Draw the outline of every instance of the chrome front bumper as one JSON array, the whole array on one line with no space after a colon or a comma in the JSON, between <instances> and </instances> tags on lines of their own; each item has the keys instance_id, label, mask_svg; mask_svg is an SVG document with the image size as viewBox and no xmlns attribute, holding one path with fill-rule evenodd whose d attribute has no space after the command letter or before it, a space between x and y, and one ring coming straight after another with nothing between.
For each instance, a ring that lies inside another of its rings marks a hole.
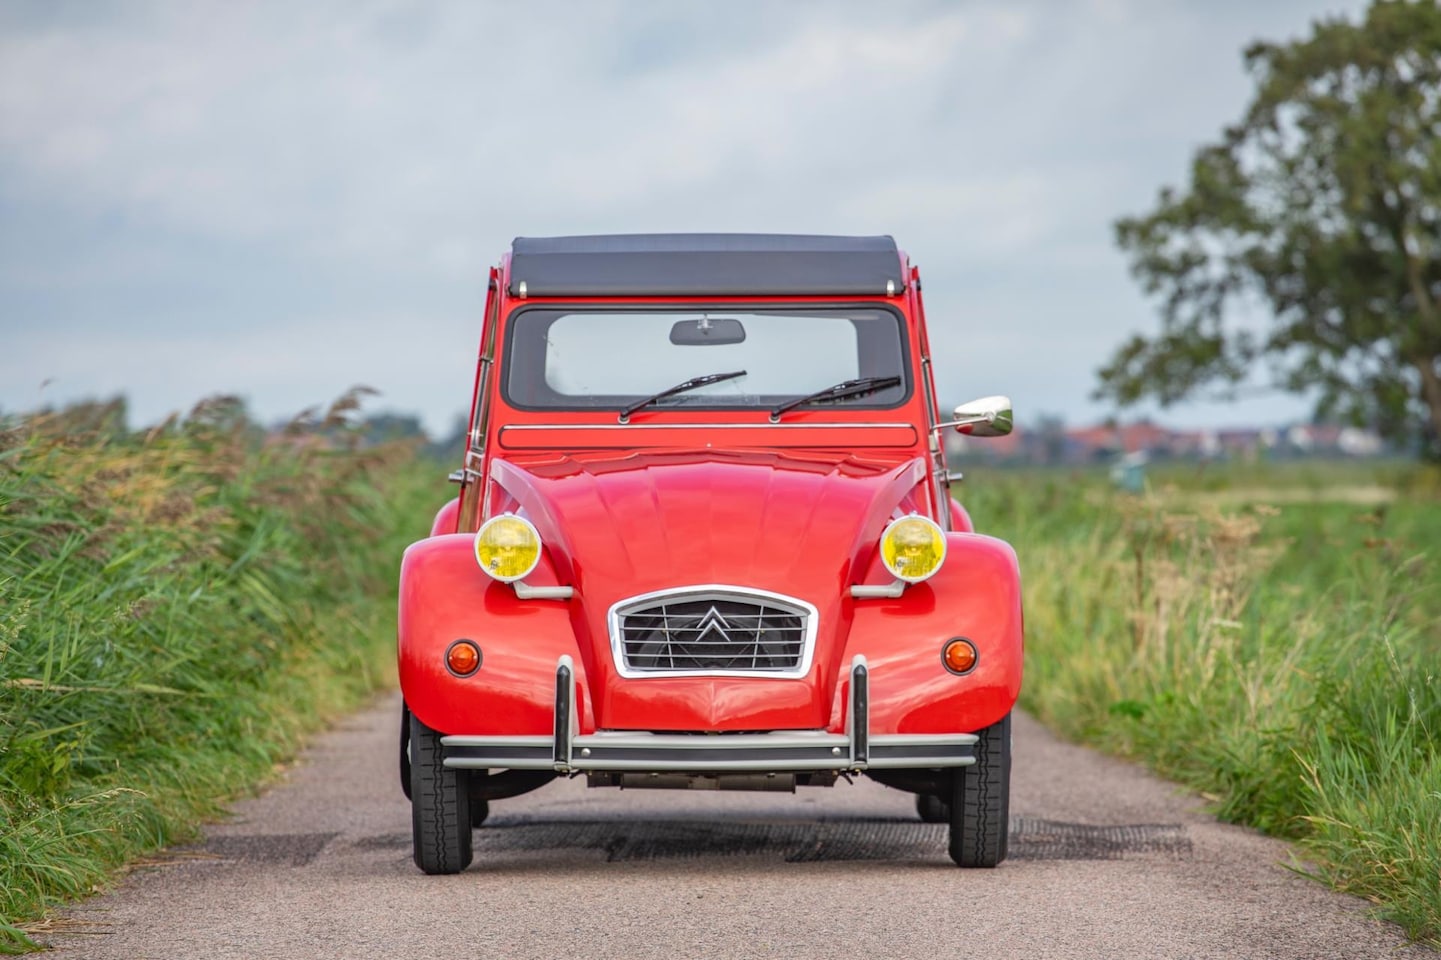
<instances>
[{"instance_id":1,"label":"chrome front bumper","mask_svg":"<svg viewBox=\"0 0 1441 960\"><path fill-rule=\"evenodd\" d=\"M863 771L867 769L956 767L974 764L974 734L869 734L868 672L864 657L858 656L852 661L847 731L844 735L817 730L737 734L659 734L623 731L602 731L584 736L577 733L573 661L562 656L557 666L554 734L547 736L443 736L444 766L465 769L497 768L551 770L565 774L594 771L681 772L689 773Z\"/></svg>"}]
</instances>

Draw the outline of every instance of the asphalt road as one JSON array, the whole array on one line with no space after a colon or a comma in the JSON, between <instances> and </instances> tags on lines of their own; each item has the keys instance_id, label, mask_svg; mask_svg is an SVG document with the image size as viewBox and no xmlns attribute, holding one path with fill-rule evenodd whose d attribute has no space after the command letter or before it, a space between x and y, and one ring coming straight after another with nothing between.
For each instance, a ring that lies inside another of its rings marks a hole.
<instances>
[{"instance_id":1,"label":"asphalt road","mask_svg":"<svg viewBox=\"0 0 1441 960\"><path fill-rule=\"evenodd\" d=\"M409 808L397 785L394 758L398 700L388 699L321 738L276 789L236 806L234 819L211 829L203 846L171 852L134 871L115 892L75 907L44 937L58 957L113 958L635 958L1082 958L1097 957L1360 958L1435 957L1366 915L1366 903L1336 894L1282 867L1293 857L1287 846L1206 817L1200 801L1132 766L1062 743L1025 716L1016 722L1011 859L994 871L958 871L946 857L943 828L919 822L910 796L866 782L787 794L587 790L581 781L557 782L521 798L493 804L491 821L476 833L476 863L458 877L423 877L410 861Z\"/></svg>"}]
</instances>

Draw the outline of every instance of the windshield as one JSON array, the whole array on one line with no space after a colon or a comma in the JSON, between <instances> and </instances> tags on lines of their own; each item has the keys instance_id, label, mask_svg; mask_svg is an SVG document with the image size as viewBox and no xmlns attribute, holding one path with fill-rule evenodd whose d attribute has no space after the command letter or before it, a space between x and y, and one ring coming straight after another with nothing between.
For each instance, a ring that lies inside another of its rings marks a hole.
<instances>
[{"instance_id":1,"label":"windshield","mask_svg":"<svg viewBox=\"0 0 1441 960\"><path fill-rule=\"evenodd\" d=\"M871 377L900 377L899 382L871 392L824 401L819 407L875 408L897 406L908 394L899 315L885 308L784 309L780 308L628 310L596 310L525 308L511 317L504 391L510 404L524 408L622 408L692 379L723 371L746 371L743 375L699 386L652 401L648 409L675 407L772 407L849 380Z\"/></svg>"}]
</instances>

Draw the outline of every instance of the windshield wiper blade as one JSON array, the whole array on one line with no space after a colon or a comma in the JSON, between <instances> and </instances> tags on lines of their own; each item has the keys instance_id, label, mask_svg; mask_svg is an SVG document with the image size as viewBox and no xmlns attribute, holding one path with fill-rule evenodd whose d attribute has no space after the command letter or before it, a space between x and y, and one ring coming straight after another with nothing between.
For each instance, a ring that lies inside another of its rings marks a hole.
<instances>
[{"instance_id":1,"label":"windshield wiper blade","mask_svg":"<svg viewBox=\"0 0 1441 960\"><path fill-rule=\"evenodd\" d=\"M657 401L673 395L697 389L701 387L747 375L747 370L708 374L689 379L658 393L631 403L620 411L619 418L621 423L626 423L631 414Z\"/></svg>"},{"instance_id":2,"label":"windshield wiper blade","mask_svg":"<svg viewBox=\"0 0 1441 960\"><path fill-rule=\"evenodd\" d=\"M807 395L786 402L775 407L770 413L770 422L777 422L784 412L807 403L858 396L901 384L901 377L896 375L879 377L869 377L847 380Z\"/></svg>"}]
</instances>

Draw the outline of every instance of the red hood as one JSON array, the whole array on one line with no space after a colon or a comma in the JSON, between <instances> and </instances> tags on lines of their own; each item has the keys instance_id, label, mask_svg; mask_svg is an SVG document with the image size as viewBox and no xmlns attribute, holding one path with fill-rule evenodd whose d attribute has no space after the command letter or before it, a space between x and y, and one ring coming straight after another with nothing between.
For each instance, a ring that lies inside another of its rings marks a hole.
<instances>
[{"instance_id":1,"label":"red hood","mask_svg":"<svg viewBox=\"0 0 1441 960\"><path fill-rule=\"evenodd\" d=\"M716 582L764 588L796 595L819 590L828 599L858 557L867 559L885 523L925 476L924 461L863 461L844 456L808 459L772 454L664 453L581 461L568 456L530 463L495 461L495 478L537 526L563 576L573 577L591 601L613 586L627 596L676 585Z\"/></svg>"},{"instance_id":2,"label":"red hood","mask_svg":"<svg viewBox=\"0 0 1441 960\"><path fill-rule=\"evenodd\" d=\"M497 509L525 513L537 527L563 581L575 584L579 600L575 625L601 726L624 728L638 697L651 705L643 713L653 725L657 697L676 696L677 729L706 729L725 712L725 722L737 729L821 727L835 673L850 616L841 599L871 561L883 526L898 510L909 513L927 470L923 459L862 459L846 455L671 451L581 459L567 456L493 461L493 476L507 495ZM758 588L806 600L819 609L815 664L808 680L623 679L614 674L605 617L613 603L643 593L703 583ZM737 683L758 694L768 687L770 707L755 716L734 712ZM727 699L726 711L711 709L717 697Z\"/></svg>"}]
</instances>

